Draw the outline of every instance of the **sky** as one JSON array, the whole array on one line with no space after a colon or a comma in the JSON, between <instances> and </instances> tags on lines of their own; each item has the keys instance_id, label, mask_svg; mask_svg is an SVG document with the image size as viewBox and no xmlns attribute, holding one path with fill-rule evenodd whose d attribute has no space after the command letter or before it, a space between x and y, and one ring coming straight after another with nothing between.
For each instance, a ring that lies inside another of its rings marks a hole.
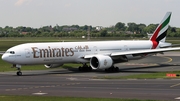
<instances>
[{"instance_id":1,"label":"sky","mask_svg":"<svg viewBox=\"0 0 180 101\"><path fill-rule=\"evenodd\" d=\"M152 24L156 24L160 22L164 16L166 12L170 11L172 14L170 24L170 26L175 27L180 27L180 8L179 3L180 5L180 0L0 0L0 27L10 26L13 27L23 26L37 28L44 26L55 26L58 24L59 26L66 25L80 25L78 26L90 25L94 27L97 26L109 27L114 25L118 22L122 22L126 24L130 22L134 22L138 24L142 23L147 25Z\"/></svg>"}]
</instances>

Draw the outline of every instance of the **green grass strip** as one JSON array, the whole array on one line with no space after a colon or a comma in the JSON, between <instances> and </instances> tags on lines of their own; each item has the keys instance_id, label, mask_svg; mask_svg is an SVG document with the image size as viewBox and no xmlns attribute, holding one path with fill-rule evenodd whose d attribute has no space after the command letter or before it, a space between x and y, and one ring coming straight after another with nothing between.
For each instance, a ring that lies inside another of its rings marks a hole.
<instances>
[{"instance_id":1,"label":"green grass strip","mask_svg":"<svg viewBox=\"0 0 180 101\"><path fill-rule=\"evenodd\" d=\"M125 76L110 76L96 77L93 78L97 79L156 79L161 78L159 79L163 78L162 79L177 78L180 78L180 76L174 77L167 77L166 75L167 73L174 74L180 74L180 71L172 71L170 72L165 72L151 73L141 74L137 74Z\"/></svg>"},{"instance_id":2,"label":"green grass strip","mask_svg":"<svg viewBox=\"0 0 180 101\"><path fill-rule=\"evenodd\" d=\"M144 100L130 99L126 99L110 98L86 98L70 97L62 97L46 96L0 96L0 100L3 101L157 101L155 100Z\"/></svg>"}]
</instances>

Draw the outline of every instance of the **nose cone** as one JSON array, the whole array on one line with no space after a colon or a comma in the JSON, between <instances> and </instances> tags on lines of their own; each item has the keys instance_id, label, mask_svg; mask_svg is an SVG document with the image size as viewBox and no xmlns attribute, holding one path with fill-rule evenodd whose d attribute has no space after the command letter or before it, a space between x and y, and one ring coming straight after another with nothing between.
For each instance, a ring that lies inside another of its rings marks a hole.
<instances>
[{"instance_id":1,"label":"nose cone","mask_svg":"<svg viewBox=\"0 0 180 101\"><path fill-rule=\"evenodd\" d=\"M15 61L15 57L13 56L9 56L9 54L6 54L6 53L2 55L2 60L3 60L9 63L14 63Z\"/></svg>"},{"instance_id":2,"label":"nose cone","mask_svg":"<svg viewBox=\"0 0 180 101\"><path fill-rule=\"evenodd\" d=\"M5 54L3 54L1 58L3 58L1 59L8 62L8 56Z\"/></svg>"}]
</instances>

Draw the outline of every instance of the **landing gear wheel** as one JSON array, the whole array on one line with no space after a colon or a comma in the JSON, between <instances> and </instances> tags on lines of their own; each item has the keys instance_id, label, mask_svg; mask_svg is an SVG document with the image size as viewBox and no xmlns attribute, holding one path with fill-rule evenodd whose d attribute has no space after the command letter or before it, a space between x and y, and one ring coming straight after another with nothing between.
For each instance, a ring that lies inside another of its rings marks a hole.
<instances>
[{"instance_id":1,"label":"landing gear wheel","mask_svg":"<svg viewBox=\"0 0 180 101\"><path fill-rule=\"evenodd\" d=\"M82 68L80 65L79 70L80 71L88 72L92 70L91 66L86 65L88 64L83 64Z\"/></svg>"},{"instance_id":2,"label":"landing gear wheel","mask_svg":"<svg viewBox=\"0 0 180 101\"><path fill-rule=\"evenodd\" d=\"M17 74L17 76L22 76L22 72L20 71L18 71Z\"/></svg>"},{"instance_id":3,"label":"landing gear wheel","mask_svg":"<svg viewBox=\"0 0 180 101\"><path fill-rule=\"evenodd\" d=\"M79 71L82 71L83 68L80 66L79 65L79 69L78 67Z\"/></svg>"},{"instance_id":4,"label":"landing gear wheel","mask_svg":"<svg viewBox=\"0 0 180 101\"><path fill-rule=\"evenodd\" d=\"M119 68L117 67L115 67L115 71L118 72L119 72Z\"/></svg>"},{"instance_id":5,"label":"landing gear wheel","mask_svg":"<svg viewBox=\"0 0 180 101\"><path fill-rule=\"evenodd\" d=\"M119 68L117 67L111 66L113 67L111 67L107 69L104 70L107 72L119 72Z\"/></svg>"},{"instance_id":6,"label":"landing gear wheel","mask_svg":"<svg viewBox=\"0 0 180 101\"><path fill-rule=\"evenodd\" d=\"M17 67L17 71L18 70L16 74L18 75L16 76L22 76L21 68L19 67Z\"/></svg>"}]
</instances>

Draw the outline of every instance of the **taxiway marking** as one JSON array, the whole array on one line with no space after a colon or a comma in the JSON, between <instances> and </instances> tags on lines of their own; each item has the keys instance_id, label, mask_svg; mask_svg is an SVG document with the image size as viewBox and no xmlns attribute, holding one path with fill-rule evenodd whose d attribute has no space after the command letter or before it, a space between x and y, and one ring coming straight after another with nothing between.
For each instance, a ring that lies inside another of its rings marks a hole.
<instances>
[{"instance_id":1,"label":"taxiway marking","mask_svg":"<svg viewBox=\"0 0 180 101\"><path fill-rule=\"evenodd\" d=\"M178 97L174 99L179 100L180 100L180 97Z\"/></svg>"},{"instance_id":2,"label":"taxiway marking","mask_svg":"<svg viewBox=\"0 0 180 101\"><path fill-rule=\"evenodd\" d=\"M49 93L43 93L39 92L37 93L31 93L34 95L44 95Z\"/></svg>"},{"instance_id":3,"label":"taxiway marking","mask_svg":"<svg viewBox=\"0 0 180 101\"><path fill-rule=\"evenodd\" d=\"M176 84L169 87L175 87L180 85L180 83Z\"/></svg>"}]
</instances>

